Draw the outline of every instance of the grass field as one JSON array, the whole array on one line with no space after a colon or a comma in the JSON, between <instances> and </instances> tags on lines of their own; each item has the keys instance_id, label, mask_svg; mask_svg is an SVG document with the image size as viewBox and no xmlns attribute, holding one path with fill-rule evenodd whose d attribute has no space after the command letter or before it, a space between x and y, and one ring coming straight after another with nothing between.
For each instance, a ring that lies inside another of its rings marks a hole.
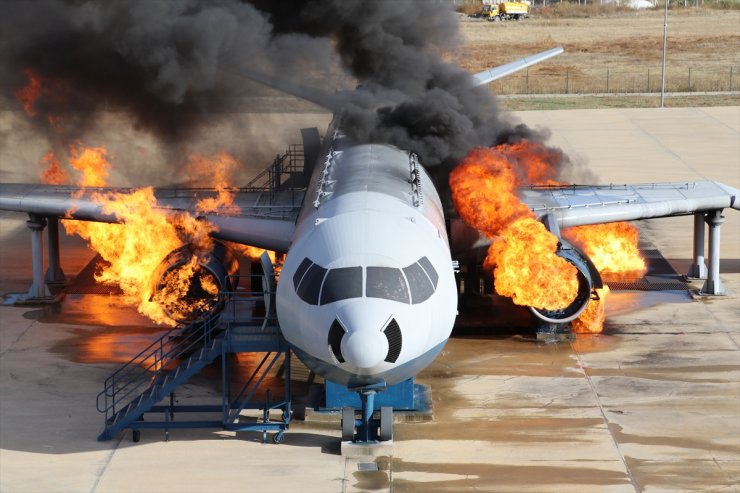
<instances>
[{"instance_id":1,"label":"grass field","mask_svg":"<svg viewBox=\"0 0 740 493\"><path fill-rule=\"evenodd\" d=\"M660 91L663 26L663 11L592 10L589 17L564 17L544 11L539 17L536 9L527 20L494 23L461 16L462 48L452 55L467 71L475 72L556 46L564 46L565 54L492 84L491 89L498 94L588 94L595 93L628 94ZM740 91L740 10L680 8L670 10L668 24L666 90L670 92L727 91ZM740 96L736 95L672 98L671 104L740 104ZM571 104L586 103L587 107L621 106L616 97L571 99ZM652 98L631 98L627 104L640 106L649 105ZM502 103L517 101L518 109L536 102L536 98L529 97Z\"/></svg>"}]
</instances>

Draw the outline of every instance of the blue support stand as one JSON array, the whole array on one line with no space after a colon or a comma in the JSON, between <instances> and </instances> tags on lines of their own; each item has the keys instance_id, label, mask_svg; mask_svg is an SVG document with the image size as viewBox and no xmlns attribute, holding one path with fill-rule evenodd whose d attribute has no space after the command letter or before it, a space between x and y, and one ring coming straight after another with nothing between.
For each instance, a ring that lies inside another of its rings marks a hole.
<instances>
[{"instance_id":1,"label":"blue support stand","mask_svg":"<svg viewBox=\"0 0 740 493\"><path fill-rule=\"evenodd\" d=\"M373 409L378 410L382 407L388 406L392 407L397 411L414 411L423 410L425 406L423 396L425 391L423 386L415 384L412 378L386 388L381 392L377 392L373 400ZM359 410L362 406L362 397L356 390L350 390L345 386L329 381L325 381L325 403L324 410L334 410L349 406Z\"/></svg>"}]
</instances>

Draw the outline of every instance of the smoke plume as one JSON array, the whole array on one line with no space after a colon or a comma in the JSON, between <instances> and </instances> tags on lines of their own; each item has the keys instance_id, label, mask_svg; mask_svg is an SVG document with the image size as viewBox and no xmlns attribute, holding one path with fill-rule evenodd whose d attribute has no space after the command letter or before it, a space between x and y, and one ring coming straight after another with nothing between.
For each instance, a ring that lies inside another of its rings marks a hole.
<instances>
[{"instance_id":1,"label":"smoke plume","mask_svg":"<svg viewBox=\"0 0 740 493\"><path fill-rule=\"evenodd\" d=\"M447 7L420 0L358 0L270 1L206 0L136 1L35 0L1 2L0 12L0 74L10 97L28 83L29 74L35 74L43 83L33 107L39 127L66 140L84 135L95 111L120 109L133 116L135 125L174 145L192 137L205 116L238 109L249 111L249 96L264 90L239 74L259 74L263 80L277 80L301 94L320 94L324 102L334 110L342 108L345 133L358 142L384 142L417 152L427 167L453 163L474 146L513 142L523 138L540 141L544 137L523 126L514 126L502 118L493 97L486 88L474 87L468 74L455 65L443 61L441 55L457 48L459 41L456 14ZM52 130L54 118L64 123Z\"/></svg>"}]
</instances>

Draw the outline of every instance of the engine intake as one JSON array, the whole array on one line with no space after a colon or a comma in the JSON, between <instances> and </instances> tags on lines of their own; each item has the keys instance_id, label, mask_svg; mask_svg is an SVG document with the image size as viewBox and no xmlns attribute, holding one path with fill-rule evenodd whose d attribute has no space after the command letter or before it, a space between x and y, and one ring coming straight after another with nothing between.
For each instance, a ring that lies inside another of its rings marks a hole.
<instances>
[{"instance_id":1,"label":"engine intake","mask_svg":"<svg viewBox=\"0 0 740 493\"><path fill-rule=\"evenodd\" d=\"M154 286L152 300L158 303L169 317L178 322L189 322L205 316L215 316L222 310L230 294L237 290L239 266L233 251L224 244L215 240L213 247L210 251L197 250L193 245L184 245L166 256L155 271L152 277Z\"/></svg>"},{"instance_id":2,"label":"engine intake","mask_svg":"<svg viewBox=\"0 0 740 493\"><path fill-rule=\"evenodd\" d=\"M592 289L603 289L603 282L599 273L595 266L588 256L564 239L560 239L556 254L573 265L578 270L578 292L574 301L567 308L556 310L547 310L530 307L530 311L537 317L545 322L561 324L570 322L577 318L585 309L591 298Z\"/></svg>"}]
</instances>

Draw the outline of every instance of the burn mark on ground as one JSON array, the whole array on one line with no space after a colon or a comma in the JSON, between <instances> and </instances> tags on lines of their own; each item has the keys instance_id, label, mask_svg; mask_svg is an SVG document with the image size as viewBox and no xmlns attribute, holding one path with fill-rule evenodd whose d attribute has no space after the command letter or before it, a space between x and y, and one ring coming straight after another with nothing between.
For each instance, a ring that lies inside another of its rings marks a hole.
<instances>
[{"instance_id":1,"label":"burn mark on ground","mask_svg":"<svg viewBox=\"0 0 740 493\"><path fill-rule=\"evenodd\" d=\"M393 459L392 465L394 476L393 486L395 492L413 493L420 492L457 492L469 489L479 491L491 491L511 487L510 491L515 491L518 486L546 486L548 490L556 490L558 484L569 485L590 485L594 487L623 484L629 484L629 479L624 472L601 469L582 463L574 467L558 467L542 465L529 465L523 466L484 464L426 464L407 462L400 459ZM402 479L404 472L429 473L470 476L474 483L466 479L446 481L410 481Z\"/></svg>"},{"instance_id":2,"label":"burn mark on ground","mask_svg":"<svg viewBox=\"0 0 740 493\"><path fill-rule=\"evenodd\" d=\"M715 442L679 437L644 435L636 435L623 432L623 427L615 423L609 423L609 428L616 440L620 443L628 443L653 446L657 445L662 446L674 447L680 449L686 449L703 450L710 453L725 452L732 454L737 454L737 443L729 445L723 445Z\"/></svg>"}]
</instances>

